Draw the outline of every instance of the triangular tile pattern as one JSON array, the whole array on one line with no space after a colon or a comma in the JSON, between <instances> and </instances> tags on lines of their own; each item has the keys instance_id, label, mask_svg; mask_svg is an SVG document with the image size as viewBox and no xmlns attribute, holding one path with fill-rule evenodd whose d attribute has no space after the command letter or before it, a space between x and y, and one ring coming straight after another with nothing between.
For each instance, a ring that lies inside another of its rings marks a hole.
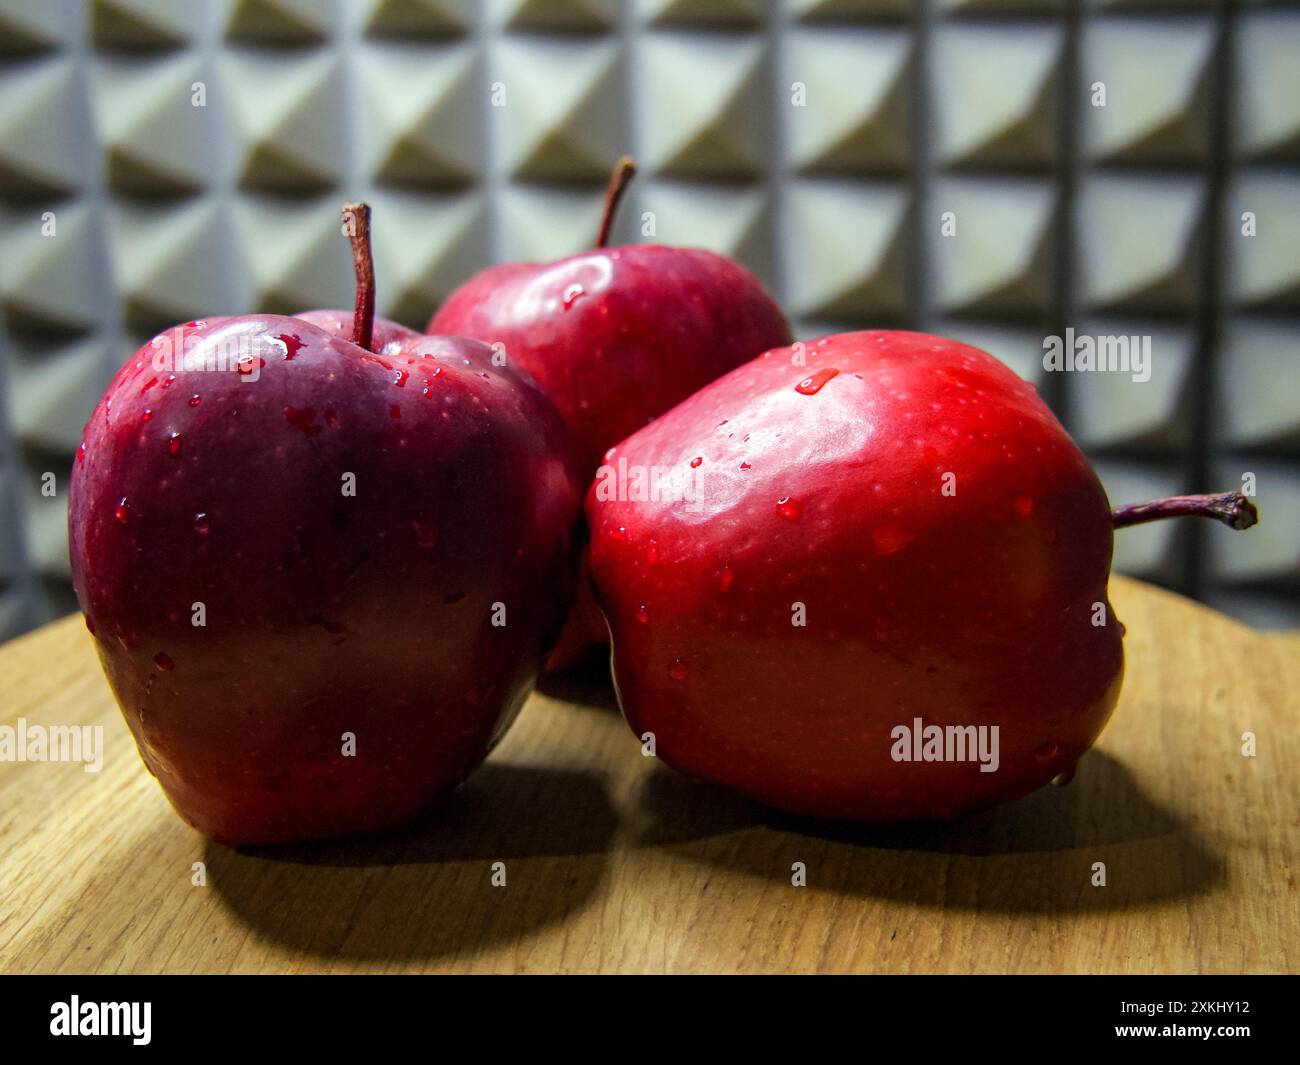
<instances>
[{"instance_id":1,"label":"triangular tile pattern","mask_svg":"<svg viewBox=\"0 0 1300 1065\"><path fill-rule=\"evenodd\" d=\"M908 200L901 186L801 180L790 189L786 239L789 250L790 311L797 316L841 321L901 316L907 308Z\"/></svg>"},{"instance_id":2,"label":"triangular tile pattern","mask_svg":"<svg viewBox=\"0 0 1300 1065\"><path fill-rule=\"evenodd\" d=\"M1236 120L1233 124L1238 152L1254 161L1300 161L1300 51L1300 21L1290 12L1261 11L1241 20L1236 37L1236 61L1240 82L1236 97Z\"/></svg>"},{"instance_id":3,"label":"triangular tile pattern","mask_svg":"<svg viewBox=\"0 0 1300 1065\"><path fill-rule=\"evenodd\" d=\"M1084 335L1106 343L1106 351L1127 352L1130 358L1150 338L1149 379L1136 381L1131 372L1076 371L1069 379L1071 431L1077 442L1089 450L1122 449L1127 453L1166 453L1173 456L1190 444L1193 399L1191 381L1196 339L1190 327L1155 327L1148 321L1086 319L1074 325L1076 337Z\"/></svg>"},{"instance_id":4,"label":"triangular tile pattern","mask_svg":"<svg viewBox=\"0 0 1300 1065\"><path fill-rule=\"evenodd\" d=\"M205 78L198 60L183 54L145 63L105 60L96 65L94 98L107 182L112 191L121 195L145 197L170 197L192 195L203 188L217 164L216 153L219 137L215 109L192 105L192 85Z\"/></svg>"},{"instance_id":5,"label":"triangular tile pattern","mask_svg":"<svg viewBox=\"0 0 1300 1065\"><path fill-rule=\"evenodd\" d=\"M762 13L760 4L754 0L636 0L639 17L647 24L659 26L699 27L741 29L754 28L760 24Z\"/></svg>"},{"instance_id":6,"label":"triangular tile pattern","mask_svg":"<svg viewBox=\"0 0 1300 1065\"><path fill-rule=\"evenodd\" d=\"M1060 63L1063 51L1063 32L1058 26L992 27L986 24L953 24L941 27L935 34L930 68L933 75L935 156L947 166L1001 167L1038 170L1052 165L1057 157Z\"/></svg>"},{"instance_id":7,"label":"triangular tile pattern","mask_svg":"<svg viewBox=\"0 0 1300 1065\"><path fill-rule=\"evenodd\" d=\"M762 173L770 140L770 107L763 44L757 37L713 36L695 41L684 35L657 32L649 35L644 45L645 156L650 169L663 176L731 180L752 180Z\"/></svg>"},{"instance_id":8,"label":"triangular tile pattern","mask_svg":"<svg viewBox=\"0 0 1300 1065\"><path fill-rule=\"evenodd\" d=\"M377 313L422 330L434 311L459 284L490 262L486 213L481 197L474 193L441 195L434 199L402 192L377 193L371 200L376 216L386 223L373 229L378 293Z\"/></svg>"},{"instance_id":9,"label":"triangular tile pattern","mask_svg":"<svg viewBox=\"0 0 1300 1065\"><path fill-rule=\"evenodd\" d=\"M1093 174L1082 182L1077 207L1078 268L1083 301L1093 309L1148 311L1188 310L1196 303L1201 265L1204 189L1200 182L1184 177L1142 176Z\"/></svg>"},{"instance_id":10,"label":"triangular tile pattern","mask_svg":"<svg viewBox=\"0 0 1300 1065\"><path fill-rule=\"evenodd\" d=\"M7 58L22 58L48 53L58 48L68 37L69 25L58 5L50 3L34 4L19 0L4 0L0 5L0 56Z\"/></svg>"},{"instance_id":11,"label":"triangular tile pattern","mask_svg":"<svg viewBox=\"0 0 1300 1065\"><path fill-rule=\"evenodd\" d=\"M26 553L36 573L43 578L52 578L65 585L71 578L69 555L66 544L67 514L67 486L71 466L61 460L53 461L47 456L37 462L24 479L22 487L26 524ZM48 471L56 473L57 483L66 489L54 497L42 496L39 490L41 474Z\"/></svg>"},{"instance_id":12,"label":"triangular tile pattern","mask_svg":"<svg viewBox=\"0 0 1300 1065\"><path fill-rule=\"evenodd\" d=\"M321 42L329 37L329 20L332 16L332 8L313 0L233 0L231 11L226 27L226 36L229 41L263 45L309 45Z\"/></svg>"},{"instance_id":13,"label":"triangular tile pattern","mask_svg":"<svg viewBox=\"0 0 1300 1065\"><path fill-rule=\"evenodd\" d=\"M104 287L108 282L101 267L103 255L88 205L70 202L43 210L6 212L2 218L6 244L5 254L0 257L0 297L10 330L24 334L67 334L83 332L96 327L99 308L104 304ZM47 236L46 213L53 213L53 233Z\"/></svg>"},{"instance_id":14,"label":"triangular tile pattern","mask_svg":"<svg viewBox=\"0 0 1300 1065\"><path fill-rule=\"evenodd\" d=\"M591 249L597 236L602 212L602 199L598 191L590 190L513 186L504 190L500 206L500 225L504 246L503 261L545 262Z\"/></svg>"},{"instance_id":15,"label":"triangular tile pattern","mask_svg":"<svg viewBox=\"0 0 1300 1065\"><path fill-rule=\"evenodd\" d=\"M363 128L375 181L381 184L444 189L464 187L474 181L482 166L482 115L484 106L481 68L474 48L457 44L413 53L406 49L373 48L359 55L357 64L366 117Z\"/></svg>"},{"instance_id":16,"label":"triangular tile pattern","mask_svg":"<svg viewBox=\"0 0 1300 1065\"><path fill-rule=\"evenodd\" d=\"M1209 18L1175 22L1137 17L1093 22L1084 35L1079 77L1084 87L1082 107L1084 152L1090 160L1126 164L1197 163L1205 158L1208 147L1208 120L1213 81L1211 65L1214 49L1215 26ZM1105 84L1105 106L1093 106L1090 97L1094 83Z\"/></svg>"},{"instance_id":17,"label":"triangular tile pattern","mask_svg":"<svg viewBox=\"0 0 1300 1065\"><path fill-rule=\"evenodd\" d=\"M794 18L809 22L834 22L864 19L872 20L885 19L904 20L912 15L912 0L787 0Z\"/></svg>"},{"instance_id":18,"label":"triangular tile pattern","mask_svg":"<svg viewBox=\"0 0 1300 1065\"><path fill-rule=\"evenodd\" d=\"M1014 316L1044 312L1051 305L1056 199L1053 183L1032 179L948 178L936 183L922 229L930 243L934 275L930 288L936 310L946 314L1005 314ZM955 216L956 233L950 233L948 214Z\"/></svg>"},{"instance_id":19,"label":"triangular tile pattern","mask_svg":"<svg viewBox=\"0 0 1300 1065\"><path fill-rule=\"evenodd\" d=\"M938 0L938 6L943 12L961 15L969 14L988 15L1027 15L1056 13L1064 8L1065 0Z\"/></svg>"},{"instance_id":20,"label":"triangular tile pattern","mask_svg":"<svg viewBox=\"0 0 1300 1065\"><path fill-rule=\"evenodd\" d=\"M1233 304L1240 309L1287 311L1300 310L1300 198L1300 184L1294 172L1246 172L1232 184L1225 199L1224 240L1227 263L1227 291ZM1254 236L1246 235L1248 225L1253 226Z\"/></svg>"},{"instance_id":21,"label":"triangular tile pattern","mask_svg":"<svg viewBox=\"0 0 1300 1065\"><path fill-rule=\"evenodd\" d=\"M902 173L911 159L908 107L912 48L911 36L898 29L853 30L799 29L792 33L787 53L785 91L800 83L806 92L805 106L791 106L787 123L792 162L805 173Z\"/></svg>"},{"instance_id":22,"label":"triangular tile pattern","mask_svg":"<svg viewBox=\"0 0 1300 1065\"><path fill-rule=\"evenodd\" d=\"M87 416L97 403L110 375L107 371L110 362L101 339L92 336L41 350L13 350L8 381L12 432L21 445L27 448L58 455L72 455L77 448Z\"/></svg>"},{"instance_id":23,"label":"triangular tile pattern","mask_svg":"<svg viewBox=\"0 0 1300 1065\"><path fill-rule=\"evenodd\" d=\"M124 318L133 329L147 335L184 321L209 315L235 313L242 309L237 286L233 248L233 225L215 202L197 200L166 208L136 206L122 201L109 211L112 254Z\"/></svg>"},{"instance_id":24,"label":"triangular tile pattern","mask_svg":"<svg viewBox=\"0 0 1300 1065\"><path fill-rule=\"evenodd\" d=\"M240 197L233 210L241 275L250 289L244 302L250 310L290 314L311 308L351 306L354 298L352 260L346 239L343 235L338 205L331 197L287 205L280 199L247 195Z\"/></svg>"},{"instance_id":25,"label":"triangular tile pattern","mask_svg":"<svg viewBox=\"0 0 1300 1065\"><path fill-rule=\"evenodd\" d=\"M613 0L496 0L502 9L501 22L508 29L514 31L547 31L559 33L597 33L611 29L617 24L618 4Z\"/></svg>"},{"instance_id":26,"label":"triangular tile pattern","mask_svg":"<svg viewBox=\"0 0 1300 1065\"><path fill-rule=\"evenodd\" d=\"M1300 333L1290 321L1242 319L1235 322L1225 331L1216 364L1217 429L1221 439L1231 446L1245 448L1268 448L1295 453L1300 452L1300 409L1293 387L1278 388L1278 383L1293 380L1300 365Z\"/></svg>"},{"instance_id":27,"label":"triangular tile pattern","mask_svg":"<svg viewBox=\"0 0 1300 1065\"><path fill-rule=\"evenodd\" d=\"M86 127L82 119L83 105L73 61L62 56L39 60L5 74L5 91L0 96L0 195L17 199L46 199L70 194L83 184L87 155L74 132ZM51 129L64 131L64 135L51 136Z\"/></svg>"},{"instance_id":28,"label":"triangular tile pattern","mask_svg":"<svg viewBox=\"0 0 1300 1065\"><path fill-rule=\"evenodd\" d=\"M193 0L90 0L90 39L96 49L111 51L148 52L181 48L188 42L189 30L202 15L201 6Z\"/></svg>"},{"instance_id":29,"label":"triangular tile pattern","mask_svg":"<svg viewBox=\"0 0 1300 1065\"><path fill-rule=\"evenodd\" d=\"M229 55L225 58L221 82L231 102L243 154L240 163L240 186L249 190L315 194L339 184L345 149L343 88L338 59L327 53L301 58L294 54L257 54Z\"/></svg>"},{"instance_id":30,"label":"triangular tile pattern","mask_svg":"<svg viewBox=\"0 0 1300 1065\"><path fill-rule=\"evenodd\" d=\"M643 190L639 216L627 209L633 204L625 203L615 230L615 244L624 233L632 243L660 243L702 248L734 258L743 263L764 282L771 284L774 269L769 197L763 190L719 188L690 183L653 181ZM642 233L645 212L653 213L654 234Z\"/></svg>"},{"instance_id":31,"label":"triangular tile pattern","mask_svg":"<svg viewBox=\"0 0 1300 1065\"><path fill-rule=\"evenodd\" d=\"M603 183L623 148L624 91L619 49L609 42L528 41L507 38L500 47L492 75L494 85L504 86L506 104L498 109L509 172L513 177L539 181Z\"/></svg>"},{"instance_id":32,"label":"triangular tile pattern","mask_svg":"<svg viewBox=\"0 0 1300 1065\"><path fill-rule=\"evenodd\" d=\"M462 36L469 31L473 18L473 0L371 0L370 11L364 22L366 32L374 37L413 38L435 39Z\"/></svg>"}]
</instances>

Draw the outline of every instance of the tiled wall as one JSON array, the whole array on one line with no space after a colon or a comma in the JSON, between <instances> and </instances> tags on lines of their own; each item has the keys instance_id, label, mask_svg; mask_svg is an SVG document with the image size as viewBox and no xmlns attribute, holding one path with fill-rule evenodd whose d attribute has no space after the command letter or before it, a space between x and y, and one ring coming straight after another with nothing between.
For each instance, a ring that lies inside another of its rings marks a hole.
<instances>
[{"instance_id":1,"label":"tiled wall","mask_svg":"<svg viewBox=\"0 0 1300 1065\"><path fill-rule=\"evenodd\" d=\"M1096 462L1115 501L1237 485L1254 472L1264 523L1244 536L1194 521L1126 530L1117 541L1118 567L1208 600L1259 625L1300 625L1300 6L1198 2L1073 3L1062 0L786 0L495 0L0 0L0 637L72 609L64 529L67 474L83 421L117 363L157 329L204 314L350 304L350 265L336 219L342 200L362 196L374 205L380 313L419 326L455 283L492 259L557 257L590 244L610 164L626 150L642 165L614 236L631 241L651 212L659 240L708 245L744 260L775 290L803 337L869 324L921 327L980 343L1035 380ZM1076 332L1151 336L1154 372L1145 384L1117 374L1045 374L1043 337ZM45 472L55 473L55 495L40 492ZM1242 212L1253 212L1255 235L1243 235Z\"/></svg>"}]
</instances>

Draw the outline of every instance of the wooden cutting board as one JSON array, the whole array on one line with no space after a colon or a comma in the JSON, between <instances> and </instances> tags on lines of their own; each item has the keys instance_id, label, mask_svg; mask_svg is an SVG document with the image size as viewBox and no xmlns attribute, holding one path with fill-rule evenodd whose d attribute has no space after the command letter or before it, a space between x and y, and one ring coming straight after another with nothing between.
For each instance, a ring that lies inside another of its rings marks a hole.
<instances>
[{"instance_id":1,"label":"wooden cutting board","mask_svg":"<svg viewBox=\"0 0 1300 1065\"><path fill-rule=\"evenodd\" d=\"M1017 804L947 827L865 827L818 823L771 813L714 788L691 783L645 757L597 680L569 680L565 691L535 696L501 747L453 800L418 829L384 840L239 852L206 841L177 818L136 755L78 616L0 647L0 723L104 724L107 754L98 775L69 764L0 764L0 972L219 972L414 971L495 972L1295 972L1300 965L1300 896L1294 882L1300 838L1300 634L1265 636L1175 595L1116 577L1112 598L1129 631L1127 684L1113 723L1068 787L1046 789ZM796 861L807 867L807 887L791 885ZM1257 756L1240 753L1246 731L1256 734ZM492 887L493 864L505 863L506 886ZM1091 883L1097 862L1105 863L1106 886Z\"/></svg>"}]
</instances>

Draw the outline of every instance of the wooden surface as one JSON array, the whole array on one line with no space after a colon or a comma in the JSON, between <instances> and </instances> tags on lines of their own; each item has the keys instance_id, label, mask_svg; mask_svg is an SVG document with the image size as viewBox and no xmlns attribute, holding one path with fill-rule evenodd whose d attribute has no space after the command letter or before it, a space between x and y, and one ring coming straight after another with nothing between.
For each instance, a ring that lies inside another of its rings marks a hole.
<instances>
[{"instance_id":1,"label":"wooden surface","mask_svg":"<svg viewBox=\"0 0 1300 1065\"><path fill-rule=\"evenodd\" d=\"M570 681L566 699L538 694L492 759L447 806L414 832L375 841L239 853L206 841L177 818L138 758L99 668L81 618L70 618L0 648L0 722L105 725L106 762L98 775L68 764L0 764L0 972L584 971L1125 972L1295 972L1300 964L1300 919L1295 882L1300 801L1300 633L1267 637L1168 593L1116 578L1112 599L1127 627L1128 675L1117 716L1072 783L955 826L855 827L802 821L763 810L718 790L689 782L645 757L599 683ZM1241 756L1242 732L1257 734L1258 756ZM806 863L808 887L791 886L794 862ZM505 862L507 886L490 886L494 862ZM1106 863L1107 886L1091 886L1094 862ZM193 862L206 862L206 886L192 886Z\"/></svg>"}]
</instances>

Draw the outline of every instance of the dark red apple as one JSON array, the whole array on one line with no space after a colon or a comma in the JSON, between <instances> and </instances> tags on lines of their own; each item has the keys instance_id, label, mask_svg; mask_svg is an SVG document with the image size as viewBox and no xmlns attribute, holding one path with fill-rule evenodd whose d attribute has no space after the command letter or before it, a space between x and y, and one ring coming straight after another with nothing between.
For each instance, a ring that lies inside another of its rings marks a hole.
<instances>
[{"instance_id":1,"label":"dark red apple","mask_svg":"<svg viewBox=\"0 0 1300 1065\"><path fill-rule=\"evenodd\" d=\"M1094 470L1032 388L993 357L963 343L910 332L859 332L766 353L702 390L613 449L610 464L660 472L679 489L653 500L597 479L587 498L591 578L611 628L615 679L623 711L635 734L653 733L657 756L690 775L722 783L767 804L798 813L861 820L940 819L1016 798L1071 770L1098 735L1116 704L1123 672L1122 628L1106 599L1114 526L1181 513L1209 514L1243 528L1254 521L1254 508L1240 496L1195 497L1112 511Z\"/></svg>"},{"instance_id":2,"label":"dark red apple","mask_svg":"<svg viewBox=\"0 0 1300 1065\"><path fill-rule=\"evenodd\" d=\"M219 364L211 369L157 368L158 345L146 344L122 367L86 426L71 485L70 534L74 583L105 670L144 760L182 817L217 840L235 844L279 842L384 829L407 821L457 785L479 764L518 711L571 599L577 555L573 534L581 492L565 429L551 403L523 374L494 365L488 346L466 338L416 337L386 356L369 351L369 323L358 316L356 344L297 317L258 314L178 327L190 357Z\"/></svg>"},{"instance_id":3,"label":"dark red apple","mask_svg":"<svg viewBox=\"0 0 1300 1065\"><path fill-rule=\"evenodd\" d=\"M635 170L626 158L614 169L596 249L550 263L511 263L487 268L455 290L428 324L428 332L470 336L501 347L508 360L526 370L554 401L574 436L584 478L591 479L607 449L721 375L766 350L790 343L790 330L780 310L755 277L732 260L704 250L654 244L604 247L618 198ZM604 626L593 606L580 595L579 606L551 665L571 660L590 642L605 642Z\"/></svg>"}]
</instances>

